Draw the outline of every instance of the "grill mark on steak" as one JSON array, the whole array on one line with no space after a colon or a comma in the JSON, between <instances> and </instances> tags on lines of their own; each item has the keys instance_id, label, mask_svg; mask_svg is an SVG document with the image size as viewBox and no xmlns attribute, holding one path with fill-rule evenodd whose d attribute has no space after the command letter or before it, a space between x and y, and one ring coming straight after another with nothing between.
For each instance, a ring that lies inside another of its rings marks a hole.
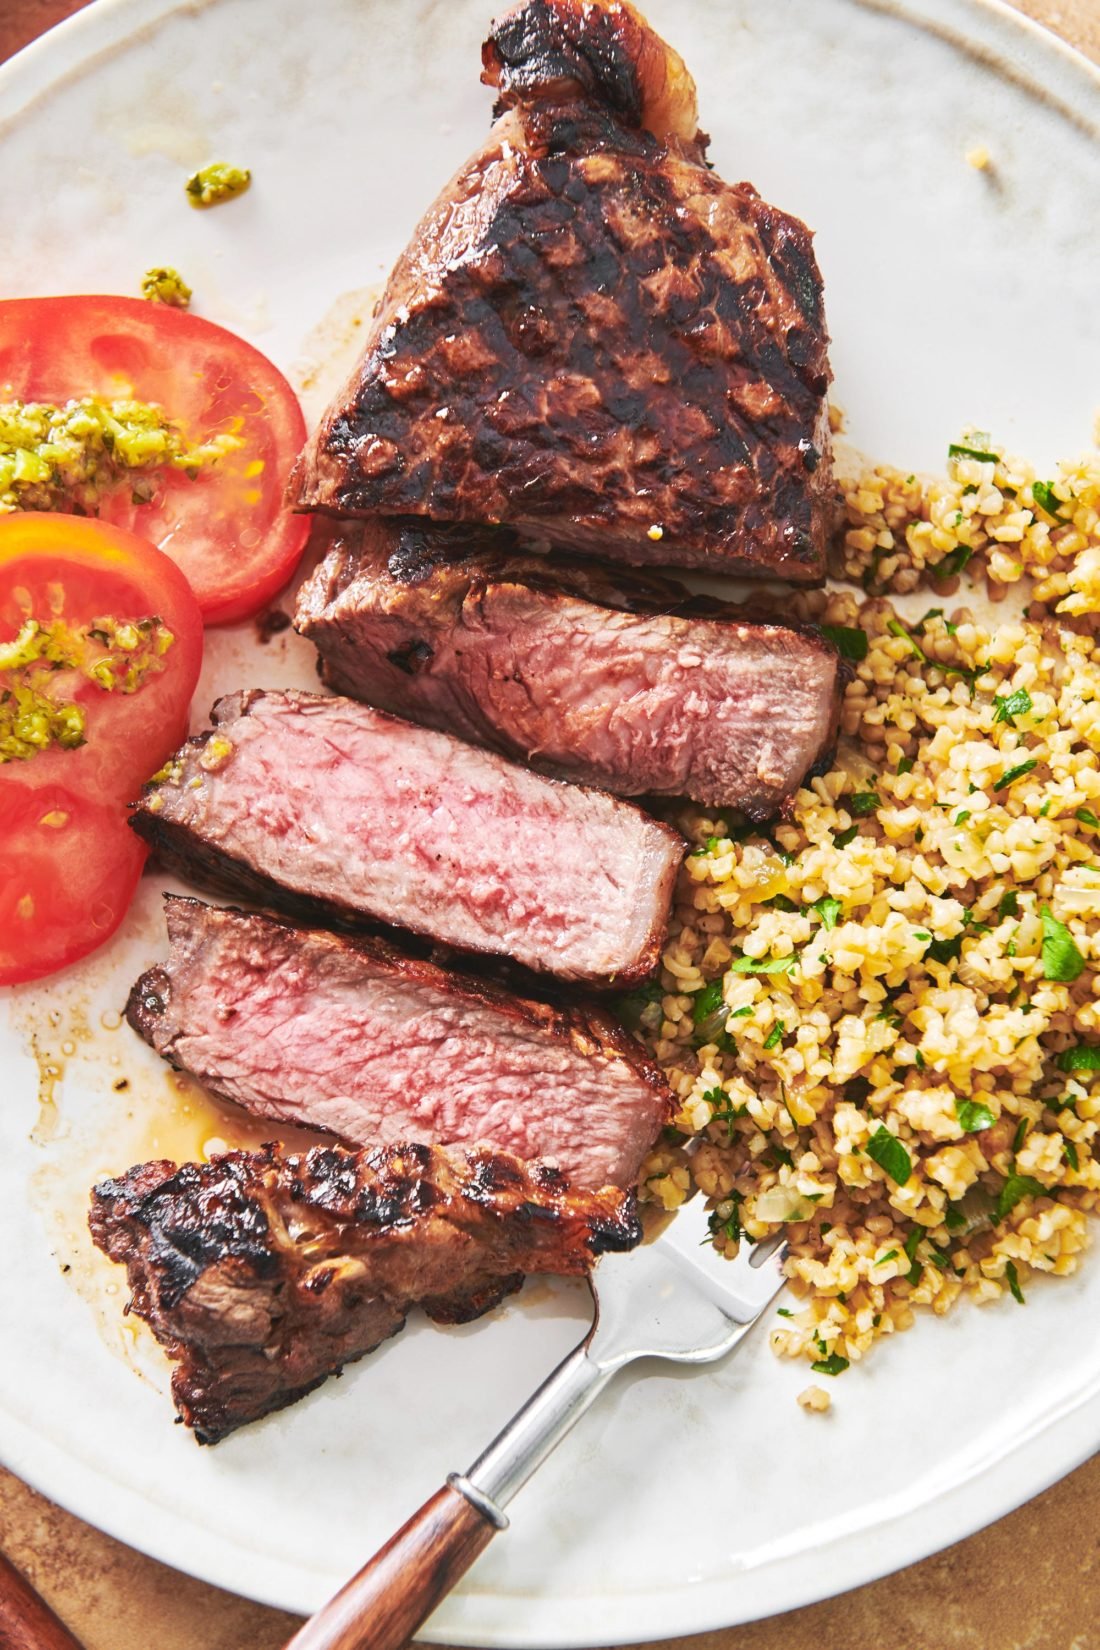
<instances>
[{"instance_id":1,"label":"grill mark on steak","mask_svg":"<svg viewBox=\"0 0 1100 1650\"><path fill-rule=\"evenodd\" d=\"M170 958L135 982L126 1010L131 1025L164 1059L254 1115L327 1130L360 1146L417 1141L447 1146L484 1144L526 1160L552 1158L574 1186L630 1185L675 1102L663 1076L644 1048L596 1006L551 1006L410 956L383 942L296 929L262 915L210 907L197 900L166 897Z\"/></svg>"},{"instance_id":2,"label":"grill mark on steak","mask_svg":"<svg viewBox=\"0 0 1100 1650\"><path fill-rule=\"evenodd\" d=\"M414 515L443 521L504 523L525 538L620 560L822 582L832 479L826 395L829 373L821 279L806 226L760 199L749 183L726 184L709 169L695 115L694 86L682 63L630 7L603 8L573 0L530 0L495 26L485 51L486 77L503 91L496 126L424 217L390 279L360 361L299 459L289 490L298 507L342 515Z\"/></svg>"},{"instance_id":3,"label":"grill mark on steak","mask_svg":"<svg viewBox=\"0 0 1100 1650\"><path fill-rule=\"evenodd\" d=\"M96 1245L127 1270L133 1312L146 1321L173 1362L172 1393L179 1414L201 1443L214 1443L242 1425L291 1403L400 1330L416 1304L439 1322L463 1322L485 1311L519 1286L525 1273L583 1275L601 1253L631 1249L642 1236L633 1196L611 1188L595 1193L574 1192L559 1172L481 1150L449 1154L430 1146L411 1144L355 1153L332 1145L287 1157L272 1145L257 1153L234 1152L205 1164L146 1163L93 1188L89 1224Z\"/></svg>"},{"instance_id":4,"label":"grill mark on steak","mask_svg":"<svg viewBox=\"0 0 1100 1650\"><path fill-rule=\"evenodd\" d=\"M842 673L836 649L814 629L751 620L734 605L692 596L675 581L623 569L617 574L582 561L518 554L485 530L426 528L420 524L377 521L346 529L300 592L295 623L322 653L324 680L335 689L530 764L541 771L629 795L688 796L705 804L739 808L757 822L786 810L803 779L832 750L839 718Z\"/></svg>"},{"instance_id":5,"label":"grill mark on steak","mask_svg":"<svg viewBox=\"0 0 1100 1650\"><path fill-rule=\"evenodd\" d=\"M459 949L512 958L532 970L591 983L628 983L651 972L659 957L683 844L678 834L622 800L541 777L493 755L339 697L255 691L223 698L213 709L213 727L188 743L135 807L130 822L167 863L197 882L312 920L398 924Z\"/></svg>"}]
</instances>

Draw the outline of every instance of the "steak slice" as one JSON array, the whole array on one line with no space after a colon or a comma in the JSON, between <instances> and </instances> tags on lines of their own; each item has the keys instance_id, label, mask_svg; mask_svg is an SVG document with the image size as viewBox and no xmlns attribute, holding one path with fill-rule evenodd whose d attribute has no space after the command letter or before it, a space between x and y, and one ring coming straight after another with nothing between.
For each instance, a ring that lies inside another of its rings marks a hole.
<instances>
[{"instance_id":1,"label":"steak slice","mask_svg":"<svg viewBox=\"0 0 1100 1650\"><path fill-rule=\"evenodd\" d=\"M219 700L211 729L188 742L138 802L130 822L182 874L309 918L321 914L400 925L462 950L509 956L528 967L572 980L628 982L647 975L658 961L683 844L678 834L618 798L549 780L435 731L424 730L346 699L300 693L251 691Z\"/></svg>"},{"instance_id":2,"label":"steak slice","mask_svg":"<svg viewBox=\"0 0 1100 1650\"><path fill-rule=\"evenodd\" d=\"M592 564L510 554L484 532L371 521L338 539L300 594L295 624L321 651L324 679L335 689L564 777L629 795L686 795L702 803L737 807L759 822L781 812L836 738L842 677L837 650L816 631L748 620L735 606L690 595L676 582L623 570L616 576Z\"/></svg>"},{"instance_id":3,"label":"steak slice","mask_svg":"<svg viewBox=\"0 0 1100 1650\"><path fill-rule=\"evenodd\" d=\"M648 1148L672 1112L673 1095L645 1050L600 1009L550 1006L408 956L385 943L292 928L272 919L169 896L165 905L171 955L136 981L126 1011L131 1025L159 1054L215 1092L261 1117L329 1130L358 1145L417 1141L447 1146L485 1144L524 1159L551 1158L576 1186L632 1185Z\"/></svg>"},{"instance_id":4,"label":"steak slice","mask_svg":"<svg viewBox=\"0 0 1100 1650\"><path fill-rule=\"evenodd\" d=\"M748 183L726 184L708 166L691 77L680 59L623 0L528 0L493 25L484 52L485 80L501 94L493 130L425 215L389 279L359 362L307 445L291 480L290 497L302 508L349 516L377 514L507 524L529 540L640 564L663 564L816 583L823 581L831 490L827 390L830 377L821 279L806 226L763 201Z\"/></svg>"},{"instance_id":5,"label":"steak slice","mask_svg":"<svg viewBox=\"0 0 1100 1650\"><path fill-rule=\"evenodd\" d=\"M632 1248L641 1237L633 1196L612 1188L596 1193L573 1191L559 1171L482 1149L455 1154L412 1143L355 1153L333 1145L286 1157L271 1145L256 1153L234 1152L206 1164L147 1163L93 1188L89 1225L96 1245L127 1270L134 1312L148 1323L175 1365L171 1386L178 1413L203 1444L216 1442L243 1424L290 1404L400 1330L414 1304L442 1323L468 1322L520 1286L524 1273L584 1274L601 1253Z\"/></svg>"}]
</instances>

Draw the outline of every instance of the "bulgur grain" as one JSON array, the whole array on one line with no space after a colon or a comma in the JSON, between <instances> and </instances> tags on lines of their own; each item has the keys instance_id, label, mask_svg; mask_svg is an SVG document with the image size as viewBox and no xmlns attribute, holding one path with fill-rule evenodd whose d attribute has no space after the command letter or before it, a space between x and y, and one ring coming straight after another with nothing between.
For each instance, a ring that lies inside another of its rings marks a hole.
<instances>
[{"instance_id":1,"label":"bulgur grain","mask_svg":"<svg viewBox=\"0 0 1100 1650\"><path fill-rule=\"evenodd\" d=\"M643 1169L642 1194L672 1209L697 1185L712 1203L713 1241L727 1253L785 1227L790 1246L789 1274L803 1304L770 1338L775 1352L842 1367L863 1357L877 1337L910 1326L917 1305L942 1314L964 1293L979 1301L1024 1294L1030 1273L1074 1270L1100 1190L1100 788L1100 454L1058 467L1049 484L971 430L953 447L947 479L928 481L880 466L844 486L846 515L833 570L841 578L865 580L871 595L836 588L794 596L794 615L868 644L853 646L835 762L797 794L791 817L765 833L715 810L687 809L676 820L690 840L663 962L661 999L642 1027L680 1102L674 1123ZM961 580L1029 590L1027 612L988 626L963 604L904 619L884 594L935 582L947 566ZM709 987L716 1007L697 1025L692 1006Z\"/></svg>"}]
</instances>

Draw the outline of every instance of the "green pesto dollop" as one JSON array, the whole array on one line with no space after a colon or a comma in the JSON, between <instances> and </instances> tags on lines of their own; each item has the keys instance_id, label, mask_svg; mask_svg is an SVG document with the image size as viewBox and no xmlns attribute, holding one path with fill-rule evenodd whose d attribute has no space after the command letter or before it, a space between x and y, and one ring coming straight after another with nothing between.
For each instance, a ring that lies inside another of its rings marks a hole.
<instances>
[{"instance_id":1,"label":"green pesto dollop","mask_svg":"<svg viewBox=\"0 0 1100 1650\"><path fill-rule=\"evenodd\" d=\"M141 282L142 296L152 302L159 303L185 310L189 307L192 296L192 290L175 269L169 266L155 266L146 271Z\"/></svg>"},{"instance_id":2,"label":"green pesto dollop","mask_svg":"<svg viewBox=\"0 0 1100 1650\"><path fill-rule=\"evenodd\" d=\"M157 615L129 621L103 615L87 626L72 628L59 618L45 624L29 616L13 639L0 645L0 763L27 760L52 747L71 751L86 742L86 711L72 697L81 678L90 682L102 692L136 693L150 674L162 672L164 656L173 644L174 637Z\"/></svg>"},{"instance_id":3,"label":"green pesto dollop","mask_svg":"<svg viewBox=\"0 0 1100 1650\"><path fill-rule=\"evenodd\" d=\"M127 482L134 503L149 503L156 496L158 470L184 471L193 477L242 445L242 439L232 432L222 432L203 442L192 445L159 406L134 400L107 401L88 396L62 405L14 400L0 402L0 514L21 510L75 510L94 515L104 493Z\"/></svg>"},{"instance_id":4,"label":"green pesto dollop","mask_svg":"<svg viewBox=\"0 0 1100 1650\"><path fill-rule=\"evenodd\" d=\"M237 197L249 188L251 181L251 170L231 166L224 163L213 163L191 174L186 183L186 191L192 205L198 208L206 208Z\"/></svg>"}]
</instances>

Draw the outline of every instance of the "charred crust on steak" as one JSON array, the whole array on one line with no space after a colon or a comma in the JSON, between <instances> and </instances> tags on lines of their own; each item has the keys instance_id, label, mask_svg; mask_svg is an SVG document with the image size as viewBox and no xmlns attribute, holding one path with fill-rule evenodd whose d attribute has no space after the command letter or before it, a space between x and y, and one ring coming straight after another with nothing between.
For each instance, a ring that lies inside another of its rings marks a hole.
<instances>
[{"instance_id":1,"label":"charred crust on steak","mask_svg":"<svg viewBox=\"0 0 1100 1650\"><path fill-rule=\"evenodd\" d=\"M688 141L696 136L694 85L681 60L653 32L631 5L608 6L571 0L528 0L492 23L489 36L482 49L483 81L501 92L496 112L538 97L567 97L582 94L608 106L628 127L650 126L659 133L670 112L659 104L672 90L676 97L675 116L679 134Z\"/></svg>"},{"instance_id":2,"label":"charred crust on steak","mask_svg":"<svg viewBox=\"0 0 1100 1650\"><path fill-rule=\"evenodd\" d=\"M529 0L494 25L484 52L485 79L501 91L497 126L423 219L391 277L358 368L326 413L296 468L290 492L299 507L335 515L385 515L503 524L525 538L621 559L822 582L829 496L828 362L821 279L806 226L767 203L746 183L727 185L707 167L692 81L680 59L628 5Z\"/></svg>"},{"instance_id":3,"label":"charred crust on steak","mask_svg":"<svg viewBox=\"0 0 1100 1650\"><path fill-rule=\"evenodd\" d=\"M609 1248L629 1249L642 1238L634 1196L610 1187L594 1193L548 1186L516 1160L494 1166L486 1149L457 1153L413 1144L354 1153L330 1146L288 1157L271 1145L256 1153L233 1152L206 1164L148 1163L96 1186L88 1219L96 1246L127 1269L132 1311L148 1322L176 1366L171 1390L180 1415L202 1442L214 1442L234 1429L298 1398L399 1330L412 1306L420 1305L439 1322L467 1322L501 1301L530 1271L583 1276L597 1254Z\"/></svg>"},{"instance_id":4,"label":"charred crust on steak","mask_svg":"<svg viewBox=\"0 0 1100 1650\"><path fill-rule=\"evenodd\" d=\"M429 665L434 655L434 651L428 643L420 638L414 638L399 648L388 653L387 657L394 666L409 676L414 676Z\"/></svg>"}]
</instances>

